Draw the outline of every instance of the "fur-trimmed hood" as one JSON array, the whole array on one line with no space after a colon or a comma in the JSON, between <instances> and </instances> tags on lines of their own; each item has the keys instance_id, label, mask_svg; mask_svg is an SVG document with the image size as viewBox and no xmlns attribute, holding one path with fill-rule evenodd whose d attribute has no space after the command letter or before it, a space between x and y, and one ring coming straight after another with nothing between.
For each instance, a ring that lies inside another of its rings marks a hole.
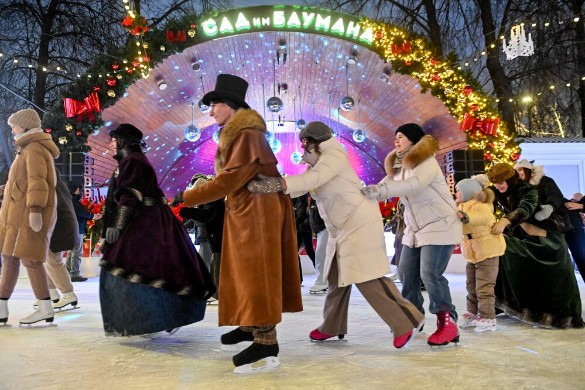
<instances>
[{"instance_id":1,"label":"fur-trimmed hood","mask_svg":"<svg viewBox=\"0 0 585 390\"><path fill-rule=\"evenodd\" d=\"M493 203L495 199L495 195L493 191L489 188L484 188L483 190L475 194L472 199L476 200L478 202L482 203L493 204Z\"/></svg>"},{"instance_id":2,"label":"fur-trimmed hood","mask_svg":"<svg viewBox=\"0 0 585 390\"><path fill-rule=\"evenodd\" d=\"M420 141L413 145L411 149L407 152L402 161L403 166L408 169L412 169L425 160L435 155L438 150L438 142L432 135L425 135ZM393 171L394 171L393 166L397 156L396 148L386 156L384 163L385 170L388 175L392 175Z\"/></svg>"},{"instance_id":3,"label":"fur-trimmed hood","mask_svg":"<svg viewBox=\"0 0 585 390\"><path fill-rule=\"evenodd\" d=\"M534 165L532 169L532 174L530 178L529 183L536 186L539 185L541 180L544 175L544 167L542 166L538 166Z\"/></svg>"},{"instance_id":4,"label":"fur-trimmed hood","mask_svg":"<svg viewBox=\"0 0 585 390\"><path fill-rule=\"evenodd\" d=\"M236 135L243 130L248 129L255 129L265 133L267 132L266 128L266 124L264 120L257 111L250 109L239 109L226 123L220 132L218 146L215 161L215 169L217 174L223 170L225 159L225 154L226 150Z\"/></svg>"}]
</instances>

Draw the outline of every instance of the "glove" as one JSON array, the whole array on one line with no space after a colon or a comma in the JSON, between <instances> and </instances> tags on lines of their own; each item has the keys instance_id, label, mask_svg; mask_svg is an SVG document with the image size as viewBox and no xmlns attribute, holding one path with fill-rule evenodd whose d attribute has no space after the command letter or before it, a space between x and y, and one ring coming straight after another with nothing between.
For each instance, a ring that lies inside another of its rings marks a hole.
<instances>
[{"instance_id":1,"label":"glove","mask_svg":"<svg viewBox=\"0 0 585 390\"><path fill-rule=\"evenodd\" d=\"M501 219L496 222L493 226L491 230L491 233L496 235L499 234L503 233L506 227L510 225L511 223L507 218L503 217Z\"/></svg>"},{"instance_id":2,"label":"glove","mask_svg":"<svg viewBox=\"0 0 585 390\"><path fill-rule=\"evenodd\" d=\"M116 242L119 238L120 237L121 229L112 227L108 227L106 231L106 242L110 244L112 244Z\"/></svg>"},{"instance_id":3,"label":"glove","mask_svg":"<svg viewBox=\"0 0 585 390\"><path fill-rule=\"evenodd\" d=\"M385 183L375 185L371 185L364 187L360 190L363 196L368 199L376 199L381 201L389 198L388 188Z\"/></svg>"},{"instance_id":4,"label":"glove","mask_svg":"<svg viewBox=\"0 0 585 390\"><path fill-rule=\"evenodd\" d=\"M540 206L541 210L535 213L534 216L537 221L541 221L547 219L552 213L554 211L553 206L546 204Z\"/></svg>"},{"instance_id":5,"label":"glove","mask_svg":"<svg viewBox=\"0 0 585 390\"><path fill-rule=\"evenodd\" d=\"M43 223L42 218L42 214L40 213L32 213L32 211L29 215L29 225L31 229L35 232L39 232L42 228Z\"/></svg>"},{"instance_id":6,"label":"glove","mask_svg":"<svg viewBox=\"0 0 585 390\"><path fill-rule=\"evenodd\" d=\"M183 191L182 191L178 193L177 193L174 198L171 204L172 207L175 207L184 202L183 197Z\"/></svg>"},{"instance_id":7,"label":"glove","mask_svg":"<svg viewBox=\"0 0 585 390\"><path fill-rule=\"evenodd\" d=\"M250 192L259 193L272 193L276 192L283 191L284 188L283 183L283 179L279 177L270 177L260 174L257 176L262 180L252 180L248 183L247 188Z\"/></svg>"}]
</instances>

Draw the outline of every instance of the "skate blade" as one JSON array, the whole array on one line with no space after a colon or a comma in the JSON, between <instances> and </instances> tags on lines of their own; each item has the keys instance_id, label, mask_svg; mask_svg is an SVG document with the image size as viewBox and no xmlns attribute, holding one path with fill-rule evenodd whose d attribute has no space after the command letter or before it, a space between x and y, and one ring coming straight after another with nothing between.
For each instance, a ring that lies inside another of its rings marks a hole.
<instances>
[{"instance_id":1,"label":"skate blade","mask_svg":"<svg viewBox=\"0 0 585 390\"><path fill-rule=\"evenodd\" d=\"M220 348L222 351L229 352L239 352L249 347L253 342L254 341L246 341L236 344L230 344L232 345L225 344L221 344Z\"/></svg>"},{"instance_id":2,"label":"skate blade","mask_svg":"<svg viewBox=\"0 0 585 390\"><path fill-rule=\"evenodd\" d=\"M327 293L327 289L323 289L325 290L313 291L309 291L311 295L312 294L325 294Z\"/></svg>"},{"instance_id":3,"label":"skate blade","mask_svg":"<svg viewBox=\"0 0 585 390\"><path fill-rule=\"evenodd\" d=\"M82 308L81 307L76 305L68 307L68 305L67 305L60 308L55 308L54 306L54 310L55 310L58 312L63 312L70 311L78 309Z\"/></svg>"},{"instance_id":4,"label":"skate blade","mask_svg":"<svg viewBox=\"0 0 585 390\"><path fill-rule=\"evenodd\" d=\"M264 358L252 363L236 367L233 372L240 375L248 375L272 371L276 369L280 366L280 362L278 357L270 356L271 357Z\"/></svg>"},{"instance_id":5,"label":"skate blade","mask_svg":"<svg viewBox=\"0 0 585 390\"><path fill-rule=\"evenodd\" d=\"M30 323L22 324L24 323L19 323L19 328L31 329L44 328L56 327L58 325L52 322L40 322L44 320L42 320L34 323Z\"/></svg>"}]
</instances>

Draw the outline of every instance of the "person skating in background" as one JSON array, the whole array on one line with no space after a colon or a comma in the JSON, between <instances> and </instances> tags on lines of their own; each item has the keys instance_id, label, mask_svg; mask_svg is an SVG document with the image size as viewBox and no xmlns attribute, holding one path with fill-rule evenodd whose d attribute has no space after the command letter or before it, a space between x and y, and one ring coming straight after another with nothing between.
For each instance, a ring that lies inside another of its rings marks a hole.
<instances>
[{"instance_id":1,"label":"person skating in background","mask_svg":"<svg viewBox=\"0 0 585 390\"><path fill-rule=\"evenodd\" d=\"M412 339L414 329L420 326L424 320L424 315L410 302L403 298L393 282L385 276L390 270L385 245L383 225L378 203L363 197L361 193L362 184L349 162L348 154L333 135L331 128L322 122L317 121L308 123L298 136L304 150L303 159L309 166L305 173L280 177L261 177L248 183L248 189L271 196L276 192L285 192L294 197L310 191L311 197L315 199L329 234L325 267L328 283L328 290L323 309L323 323L309 333L309 338L314 341L323 341L334 337L343 338L348 330L348 309L353 283L357 287L369 304L392 331L394 348L402 348Z\"/></svg>"},{"instance_id":2,"label":"person skating in background","mask_svg":"<svg viewBox=\"0 0 585 390\"><path fill-rule=\"evenodd\" d=\"M115 151L114 159L119 163L110 180L106 201L102 237L104 241L100 276L100 303L105 333L109 336L132 336L172 330L203 320L207 300L215 291L209 272L195 249L187 232L179 220L172 212L159 186L155 171L142 150L142 132L131 124L122 124L110 132L111 142L109 147Z\"/></svg>"},{"instance_id":3,"label":"person skating in background","mask_svg":"<svg viewBox=\"0 0 585 390\"><path fill-rule=\"evenodd\" d=\"M59 156L59 150L49 134L45 133L41 128L41 119L34 109L25 109L12 114L8 120L17 148L17 154L11 166L4 192L4 198L0 212L0 248L3 263L0 280L0 323L6 323L8 319L8 300L11 296L17 283L21 263L26 267L32 289L39 304L38 309L32 314L21 320L19 324L32 324L40 321L53 322L54 314L47 281L47 274L43 265L49 252L49 239L52 234L57 217L55 186L57 182L54 159Z\"/></svg>"},{"instance_id":4,"label":"person skating in background","mask_svg":"<svg viewBox=\"0 0 585 390\"><path fill-rule=\"evenodd\" d=\"M477 175L467 179L463 179L456 184L456 199L458 210L457 214L463 224L463 240L461 245L463 257L467 262L466 268L467 310L463 315L459 325L462 329L474 327L475 332L495 331L497 328L495 306L495 294L494 290L499 268L499 256L504 254L506 246L503 234L492 234L491 230L496 221L493 204L495 197L494 191L486 187L489 179L486 175Z\"/></svg>"},{"instance_id":5,"label":"person skating in background","mask_svg":"<svg viewBox=\"0 0 585 390\"><path fill-rule=\"evenodd\" d=\"M260 115L249 107L245 100L248 84L244 79L230 74L217 75L215 90L208 93L202 98L203 103L211 106L210 114L221 128L215 162L215 180L177 194L174 202L182 202L189 207L207 203L227 197L221 260L219 307L219 326L239 326L221 337L222 349L235 349L247 342L254 343L233 357L236 373L247 373L276 369L280 364L278 358L279 348L275 326L282 321L282 312L302 312L302 303L294 216L290 197L283 194L275 194L268 196L251 193L246 187L247 182L258 174L279 175L276 158L266 138L266 124Z\"/></svg>"},{"instance_id":6,"label":"person skating in background","mask_svg":"<svg viewBox=\"0 0 585 390\"><path fill-rule=\"evenodd\" d=\"M495 289L497 307L506 313L530 324L536 323L547 327L564 328L582 328L584 324L581 315L582 305L573 267L563 235L558 225L536 215L545 208L539 208L539 198L537 189L530 184L521 180L518 174L509 163L497 163L489 169L488 176L493 185L497 206L504 214L491 229L493 234L505 233L506 250L500 261L499 271Z\"/></svg>"},{"instance_id":7,"label":"person skating in background","mask_svg":"<svg viewBox=\"0 0 585 390\"><path fill-rule=\"evenodd\" d=\"M219 289L220 262L225 210L225 204L224 199L219 199L215 201L195 207L182 207L180 210L180 216L186 219L190 219L199 223L199 226L205 229L209 249L204 251L200 251L201 256L208 267L217 290L215 294L209 298L208 303L212 304L216 304L218 299ZM195 174L192 179L189 188L197 187L214 178L201 174ZM203 257L204 252L210 254L208 261ZM200 243L201 247L205 243Z\"/></svg>"},{"instance_id":8,"label":"person skating in background","mask_svg":"<svg viewBox=\"0 0 585 390\"><path fill-rule=\"evenodd\" d=\"M430 135L425 134L419 124L409 123L398 127L395 133L395 141L396 149L386 156L384 164L387 175L379 184L367 186L363 190L364 196L382 201L397 196L404 205L404 218L406 226L402 241L403 245L398 270L400 279L403 285L402 293L405 298L410 300L420 311L424 312L421 288L421 279L425 286L430 300L429 311L437 316L437 330L427 339L428 345L444 345L459 341L459 332L456 324L458 316L451 298L448 280L443 276L456 244L461 243L462 225L458 218L455 204L435 155L438 150L438 141Z\"/></svg>"},{"instance_id":9,"label":"person skating in background","mask_svg":"<svg viewBox=\"0 0 585 390\"><path fill-rule=\"evenodd\" d=\"M72 282L82 282L87 281L87 278L81 275L81 266L83 250L83 245L84 237L87 231L87 221L94 219L99 219L103 216L100 214L94 214L86 210L82 203L82 188L81 184L69 180L68 184L69 190L73 201L73 205L78 224L79 243L78 246L67 252L66 266L69 272Z\"/></svg>"},{"instance_id":10,"label":"person skating in background","mask_svg":"<svg viewBox=\"0 0 585 390\"><path fill-rule=\"evenodd\" d=\"M573 229L565 233L565 238L573 259L576 264L583 279L585 282L585 225L582 216L585 206L585 196L579 192L572 195L571 200L566 199L564 204L568 211L569 218Z\"/></svg>"},{"instance_id":11,"label":"person skating in background","mask_svg":"<svg viewBox=\"0 0 585 390\"><path fill-rule=\"evenodd\" d=\"M304 247L307 255L315 268L315 250L313 246L313 234L309 220L308 207L308 201L309 193L293 199L293 207L295 215L297 238L297 251L299 251L301 247ZM301 261L299 256L299 266L301 277L301 283L303 282Z\"/></svg>"},{"instance_id":12,"label":"person skating in background","mask_svg":"<svg viewBox=\"0 0 585 390\"><path fill-rule=\"evenodd\" d=\"M324 267L326 259L326 250L328 239L328 234L324 220L321 217L317 206L317 202L309 196L308 200L309 206L309 220L312 231L316 236L317 242L315 252L315 261L316 279L314 285L309 288L310 293L317 293L326 292L328 288L327 281L324 272Z\"/></svg>"}]
</instances>

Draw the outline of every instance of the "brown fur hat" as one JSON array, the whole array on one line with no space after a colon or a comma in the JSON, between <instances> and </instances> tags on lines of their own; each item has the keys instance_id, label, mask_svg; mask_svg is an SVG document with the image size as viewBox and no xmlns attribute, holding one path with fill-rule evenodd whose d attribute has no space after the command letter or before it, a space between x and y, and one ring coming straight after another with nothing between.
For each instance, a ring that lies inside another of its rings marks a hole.
<instances>
[{"instance_id":1,"label":"brown fur hat","mask_svg":"<svg viewBox=\"0 0 585 390\"><path fill-rule=\"evenodd\" d=\"M514 176L516 172L510 164L501 162L496 164L490 168L487 174L489 179L493 183L500 183L505 181L509 179Z\"/></svg>"}]
</instances>

